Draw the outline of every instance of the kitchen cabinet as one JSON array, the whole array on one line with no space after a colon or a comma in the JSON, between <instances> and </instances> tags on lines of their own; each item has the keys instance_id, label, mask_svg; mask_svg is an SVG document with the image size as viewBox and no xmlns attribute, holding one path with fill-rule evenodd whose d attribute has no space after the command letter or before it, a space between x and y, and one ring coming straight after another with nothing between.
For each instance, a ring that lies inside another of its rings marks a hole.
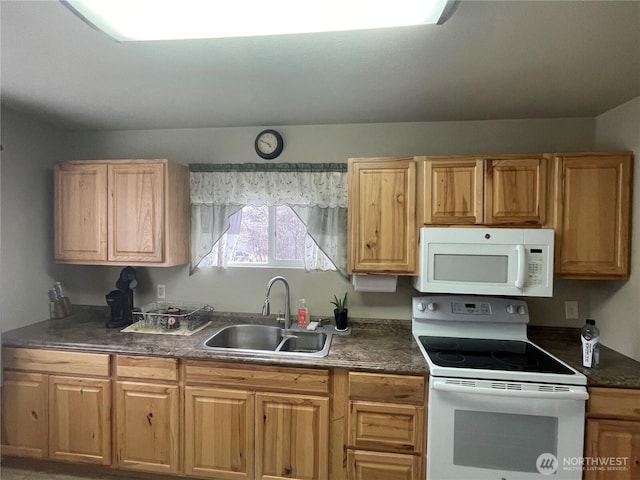
<instances>
[{"instance_id":1,"label":"kitchen cabinet","mask_svg":"<svg viewBox=\"0 0 640 480\"><path fill-rule=\"evenodd\" d=\"M12 455L25 457L46 458L48 454L48 400L47 375L36 373L27 373L5 370L3 379L2 392L2 454Z\"/></svg>"},{"instance_id":2,"label":"kitchen cabinet","mask_svg":"<svg viewBox=\"0 0 640 480\"><path fill-rule=\"evenodd\" d=\"M491 225L538 226L546 222L547 174L547 158L543 155L509 155L485 157L452 156L444 157L417 157L419 186L418 219L424 225Z\"/></svg>"},{"instance_id":3,"label":"kitchen cabinet","mask_svg":"<svg viewBox=\"0 0 640 480\"><path fill-rule=\"evenodd\" d=\"M273 480L295 478L314 480L327 480L329 455L329 374L328 370L257 366L187 360L185 368L186 375L185 400L185 474L204 478Z\"/></svg>"},{"instance_id":4,"label":"kitchen cabinet","mask_svg":"<svg viewBox=\"0 0 640 480\"><path fill-rule=\"evenodd\" d=\"M119 355L116 359L117 378L116 387L115 429L116 433L116 466L123 469L146 472L174 474L179 472L179 461L180 389L178 383L177 359L128 356Z\"/></svg>"},{"instance_id":5,"label":"kitchen cabinet","mask_svg":"<svg viewBox=\"0 0 640 480\"><path fill-rule=\"evenodd\" d=\"M232 390L219 388L187 386L185 390L185 473L190 476L206 478L252 480L254 476L254 451L255 395L252 391Z\"/></svg>"},{"instance_id":6,"label":"kitchen cabinet","mask_svg":"<svg viewBox=\"0 0 640 480\"><path fill-rule=\"evenodd\" d=\"M412 274L416 273L417 240L416 215L416 164L413 157L390 158L353 158L348 160L348 267L349 273L391 273Z\"/></svg>"},{"instance_id":7,"label":"kitchen cabinet","mask_svg":"<svg viewBox=\"0 0 640 480\"><path fill-rule=\"evenodd\" d=\"M580 153L555 155L555 188L554 193L556 242L555 251L555 268L557 276L568 278L611 279L628 279L630 272L630 229L631 207L632 153Z\"/></svg>"},{"instance_id":8,"label":"kitchen cabinet","mask_svg":"<svg viewBox=\"0 0 640 480\"><path fill-rule=\"evenodd\" d=\"M164 159L152 160L117 160L71 161L56 164L54 171L54 244L55 260L61 263L136 266L174 266L188 263L190 214L189 207L189 173L187 167Z\"/></svg>"},{"instance_id":9,"label":"kitchen cabinet","mask_svg":"<svg viewBox=\"0 0 640 480\"><path fill-rule=\"evenodd\" d=\"M348 399L349 405L347 425L347 479L352 480L394 479L403 480L415 480L424 478L425 458L426 420L425 411L426 399L425 378L416 376L391 375L355 372L348 372Z\"/></svg>"},{"instance_id":10,"label":"kitchen cabinet","mask_svg":"<svg viewBox=\"0 0 640 480\"><path fill-rule=\"evenodd\" d=\"M3 348L4 383L2 393L2 454L52 459L75 462L108 465L111 461L111 392L109 376L109 356L105 354L54 351L22 348Z\"/></svg>"},{"instance_id":11,"label":"kitchen cabinet","mask_svg":"<svg viewBox=\"0 0 640 480\"><path fill-rule=\"evenodd\" d=\"M585 466L584 480L630 480L640 478L640 390L608 388L591 388L587 411L585 454L588 461L594 462L600 459L602 463ZM603 464L601 460L608 460L609 463Z\"/></svg>"}]
</instances>

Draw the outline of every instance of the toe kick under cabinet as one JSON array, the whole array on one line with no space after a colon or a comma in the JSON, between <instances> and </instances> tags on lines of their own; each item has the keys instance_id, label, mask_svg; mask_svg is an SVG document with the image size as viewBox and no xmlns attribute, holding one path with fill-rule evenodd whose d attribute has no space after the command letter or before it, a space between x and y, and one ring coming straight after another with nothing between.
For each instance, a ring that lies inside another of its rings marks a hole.
<instances>
[{"instance_id":1,"label":"toe kick under cabinet","mask_svg":"<svg viewBox=\"0 0 640 480\"><path fill-rule=\"evenodd\" d=\"M349 401L346 450L348 480L416 480L425 478L425 452L426 428L425 405L426 394L424 377L413 376L350 372L348 376Z\"/></svg>"}]
</instances>

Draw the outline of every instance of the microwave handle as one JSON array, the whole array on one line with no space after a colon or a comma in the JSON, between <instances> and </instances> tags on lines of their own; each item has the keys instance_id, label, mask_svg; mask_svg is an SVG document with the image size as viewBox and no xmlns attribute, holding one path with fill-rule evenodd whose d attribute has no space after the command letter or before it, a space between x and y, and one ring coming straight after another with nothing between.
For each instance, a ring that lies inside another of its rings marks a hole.
<instances>
[{"instance_id":1,"label":"microwave handle","mask_svg":"<svg viewBox=\"0 0 640 480\"><path fill-rule=\"evenodd\" d=\"M516 250L518 261L516 278L515 282L515 286L520 289L524 288L526 273L525 262L526 264L525 245L516 245Z\"/></svg>"}]
</instances>

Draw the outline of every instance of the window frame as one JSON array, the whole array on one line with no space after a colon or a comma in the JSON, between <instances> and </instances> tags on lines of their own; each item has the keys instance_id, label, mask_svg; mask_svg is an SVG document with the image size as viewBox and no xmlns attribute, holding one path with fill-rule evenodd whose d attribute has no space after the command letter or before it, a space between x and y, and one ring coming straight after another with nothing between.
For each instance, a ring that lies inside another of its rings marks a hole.
<instances>
[{"instance_id":1,"label":"window frame","mask_svg":"<svg viewBox=\"0 0 640 480\"><path fill-rule=\"evenodd\" d=\"M287 207L294 216L302 223L293 209L287 205L281 205L279 206L273 205L267 206L268 210L267 221L267 262L263 263L237 262L230 259L226 265L230 268L268 268L273 267L284 268L305 269L305 263L304 258L297 260L279 260L275 258L276 244L276 231L277 207ZM250 205L246 205L242 207L241 212L244 208L255 207Z\"/></svg>"}]
</instances>

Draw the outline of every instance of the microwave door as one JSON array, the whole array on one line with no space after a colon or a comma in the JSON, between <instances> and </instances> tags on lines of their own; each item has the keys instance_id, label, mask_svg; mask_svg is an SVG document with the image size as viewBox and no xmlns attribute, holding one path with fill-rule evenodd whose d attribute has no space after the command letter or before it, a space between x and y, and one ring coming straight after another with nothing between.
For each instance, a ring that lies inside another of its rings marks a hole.
<instances>
[{"instance_id":1,"label":"microwave door","mask_svg":"<svg viewBox=\"0 0 640 480\"><path fill-rule=\"evenodd\" d=\"M426 291L437 293L497 294L522 296L526 277L525 258L525 248L521 245L514 245L430 244L427 249L426 282Z\"/></svg>"}]
</instances>

